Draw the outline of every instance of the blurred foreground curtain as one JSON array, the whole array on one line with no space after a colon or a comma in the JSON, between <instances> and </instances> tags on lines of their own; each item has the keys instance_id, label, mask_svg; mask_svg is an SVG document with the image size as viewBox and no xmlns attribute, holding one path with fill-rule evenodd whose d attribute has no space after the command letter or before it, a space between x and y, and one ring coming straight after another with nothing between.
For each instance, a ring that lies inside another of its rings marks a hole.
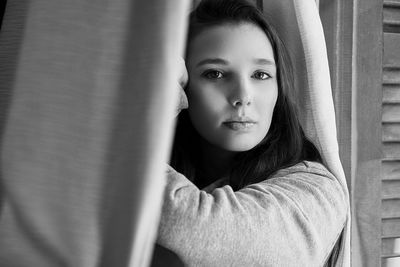
<instances>
[{"instance_id":1,"label":"blurred foreground curtain","mask_svg":"<svg viewBox=\"0 0 400 267\"><path fill-rule=\"evenodd\" d=\"M76 1L66 0L8 0L0 36L0 111L1 165L0 266L148 266L157 230L164 183L164 164L167 160L172 136L174 110L177 100L178 59L183 54L189 1L181 0L176 1L154 0L141 1L125 0Z\"/></svg>"}]
</instances>

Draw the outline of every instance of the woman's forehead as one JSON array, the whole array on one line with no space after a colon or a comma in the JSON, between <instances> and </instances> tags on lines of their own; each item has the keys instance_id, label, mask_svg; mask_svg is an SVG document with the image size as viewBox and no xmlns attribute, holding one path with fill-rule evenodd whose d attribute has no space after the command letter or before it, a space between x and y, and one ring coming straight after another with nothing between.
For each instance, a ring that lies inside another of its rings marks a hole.
<instances>
[{"instance_id":1,"label":"woman's forehead","mask_svg":"<svg viewBox=\"0 0 400 267\"><path fill-rule=\"evenodd\" d=\"M192 64L196 64L199 62L209 58L221 58L227 61L233 61L237 60L250 62L253 61L267 61L274 62L274 56L272 46L265 32L259 27L250 23L228 24L213 26L200 32L190 43L188 49L188 59Z\"/></svg>"}]
</instances>

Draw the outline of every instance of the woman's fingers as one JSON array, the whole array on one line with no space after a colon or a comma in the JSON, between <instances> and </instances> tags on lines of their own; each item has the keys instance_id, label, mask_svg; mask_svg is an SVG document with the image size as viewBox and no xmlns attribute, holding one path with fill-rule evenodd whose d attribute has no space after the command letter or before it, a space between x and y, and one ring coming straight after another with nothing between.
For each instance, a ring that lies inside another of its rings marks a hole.
<instances>
[{"instance_id":1,"label":"woman's fingers","mask_svg":"<svg viewBox=\"0 0 400 267\"><path fill-rule=\"evenodd\" d=\"M181 58L180 59L179 66L180 70L179 81L179 101L177 111L177 115L183 109L189 108L188 107L188 100L186 95L184 91L184 89L188 81L188 73L185 65L185 61Z\"/></svg>"},{"instance_id":2,"label":"woman's fingers","mask_svg":"<svg viewBox=\"0 0 400 267\"><path fill-rule=\"evenodd\" d=\"M183 109L187 109L188 107L188 100L186 95L182 87L179 84L179 106L178 110L179 108L178 114L179 112L179 111Z\"/></svg>"},{"instance_id":3,"label":"woman's fingers","mask_svg":"<svg viewBox=\"0 0 400 267\"><path fill-rule=\"evenodd\" d=\"M182 58L180 58L179 66L180 70L179 79L179 83L182 88L186 88L185 87L188 81L188 73L186 68L184 59Z\"/></svg>"}]
</instances>

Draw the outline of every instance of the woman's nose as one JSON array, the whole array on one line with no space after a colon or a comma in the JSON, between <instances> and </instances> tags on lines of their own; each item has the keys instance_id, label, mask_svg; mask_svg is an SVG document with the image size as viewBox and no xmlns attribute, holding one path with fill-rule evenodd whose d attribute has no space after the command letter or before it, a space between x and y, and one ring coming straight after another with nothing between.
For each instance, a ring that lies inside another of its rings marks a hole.
<instances>
[{"instance_id":1,"label":"woman's nose","mask_svg":"<svg viewBox=\"0 0 400 267\"><path fill-rule=\"evenodd\" d=\"M250 99L246 97L242 97L244 98L239 98L235 100L232 102L232 106L237 107L245 106L249 106L251 103Z\"/></svg>"},{"instance_id":2,"label":"woman's nose","mask_svg":"<svg viewBox=\"0 0 400 267\"><path fill-rule=\"evenodd\" d=\"M229 101L233 107L237 108L251 105L252 101L250 86L246 80L242 79L235 82L235 83L232 87L233 90L231 92Z\"/></svg>"}]
</instances>

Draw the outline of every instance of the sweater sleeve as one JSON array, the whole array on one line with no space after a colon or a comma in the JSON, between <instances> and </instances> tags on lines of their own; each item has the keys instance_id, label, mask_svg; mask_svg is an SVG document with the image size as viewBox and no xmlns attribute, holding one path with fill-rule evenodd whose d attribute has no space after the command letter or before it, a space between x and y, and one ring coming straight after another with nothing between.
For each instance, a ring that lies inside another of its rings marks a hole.
<instances>
[{"instance_id":1,"label":"sweater sleeve","mask_svg":"<svg viewBox=\"0 0 400 267\"><path fill-rule=\"evenodd\" d=\"M176 253L187 266L322 266L329 255L345 224L348 205L346 190L337 179L320 164L309 162L304 162L287 169L282 170L269 179L259 183L250 185L236 192L228 185L215 189L210 193L200 190L184 176L171 168L167 171L167 180L157 242Z\"/></svg>"}]
</instances>

